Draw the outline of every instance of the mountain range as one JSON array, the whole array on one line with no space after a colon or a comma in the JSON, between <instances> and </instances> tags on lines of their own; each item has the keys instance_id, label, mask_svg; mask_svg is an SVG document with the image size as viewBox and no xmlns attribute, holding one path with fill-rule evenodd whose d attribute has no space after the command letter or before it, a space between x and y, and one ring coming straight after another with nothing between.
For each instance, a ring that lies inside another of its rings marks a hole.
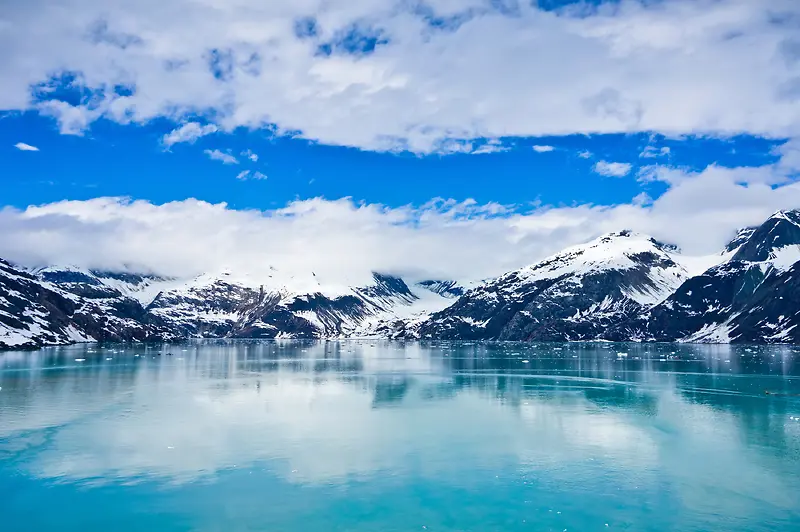
<instances>
[{"instance_id":1,"label":"mountain range","mask_svg":"<svg viewBox=\"0 0 800 532\"><path fill-rule=\"evenodd\" d=\"M701 258L684 256L677 247L629 230L607 234L585 244L573 246L533 264L478 284L438 278L413 283L398 276L374 273L371 282L357 286L325 286L312 273L280 272L256 278L234 272L207 274L188 280L124 272L108 272L69 267L25 268L0 259L0 348L10 349L83 342L173 341L190 338L323 338L372 337L416 339L548 341L621 341L799 343L800 337L800 210L777 212L758 227L743 228L719 254Z\"/></svg>"}]
</instances>

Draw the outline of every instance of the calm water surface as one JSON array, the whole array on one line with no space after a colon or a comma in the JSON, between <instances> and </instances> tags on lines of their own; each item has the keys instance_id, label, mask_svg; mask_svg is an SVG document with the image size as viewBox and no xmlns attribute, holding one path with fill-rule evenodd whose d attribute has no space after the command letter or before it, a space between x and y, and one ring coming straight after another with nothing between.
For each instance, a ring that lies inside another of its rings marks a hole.
<instances>
[{"instance_id":1,"label":"calm water surface","mask_svg":"<svg viewBox=\"0 0 800 532\"><path fill-rule=\"evenodd\" d=\"M800 347L673 346L347 342L211 342L190 345L119 347L80 346L0 354L0 531L15 531L453 531L799 531L800 520Z\"/></svg>"}]
</instances>

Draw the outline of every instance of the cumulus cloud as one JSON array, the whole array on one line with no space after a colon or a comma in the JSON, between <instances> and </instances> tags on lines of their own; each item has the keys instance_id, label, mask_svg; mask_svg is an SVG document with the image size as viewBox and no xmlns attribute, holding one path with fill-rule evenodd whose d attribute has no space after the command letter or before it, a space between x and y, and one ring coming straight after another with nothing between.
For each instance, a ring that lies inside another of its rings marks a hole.
<instances>
[{"instance_id":1,"label":"cumulus cloud","mask_svg":"<svg viewBox=\"0 0 800 532\"><path fill-rule=\"evenodd\" d=\"M38 147L21 142L19 142L14 145L14 147L21 151L39 151Z\"/></svg>"},{"instance_id":2,"label":"cumulus cloud","mask_svg":"<svg viewBox=\"0 0 800 532\"><path fill-rule=\"evenodd\" d=\"M162 144L168 148L178 143L193 143L200 138L218 131L218 127L213 124L208 124L202 125L196 122L188 122L166 134L162 138Z\"/></svg>"},{"instance_id":3,"label":"cumulus cloud","mask_svg":"<svg viewBox=\"0 0 800 532\"><path fill-rule=\"evenodd\" d=\"M264 180L268 178L268 176L259 171L255 171L252 175L252 179L260 180Z\"/></svg>"},{"instance_id":4,"label":"cumulus cloud","mask_svg":"<svg viewBox=\"0 0 800 532\"><path fill-rule=\"evenodd\" d=\"M236 179L241 180L246 180L250 172L249 170L243 170L237 174Z\"/></svg>"},{"instance_id":5,"label":"cumulus cloud","mask_svg":"<svg viewBox=\"0 0 800 532\"><path fill-rule=\"evenodd\" d=\"M626 163L616 162L598 161L593 168L595 172L603 176L616 177L623 177L629 174L632 168L632 164Z\"/></svg>"},{"instance_id":6,"label":"cumulus cloud","mask_svg":"<svg viewBox=\"0 0 800 532\"><path fill-rule=\"evenodd\" d=\"M276 210L236 210L223 203L213 204L193 199L160 204L116 198L101 198L85 201L65 201L22 209L8 207L0 211L0 257L31 266L50 264L72 264L86 267L146 271L175 276L188 276L225 269L269 276L271 266L286 272L315 272L321 280L352 283L367 283L373 270L398 274L414 279L433 278L482 279L526 265L576 243L585 242L605 232L632 229L681 246L688 255L717 253L740 227L759 224L777 209L800 207L800 185L793 177L797 166L796 149L784 144L782 159L774 164L756 167L730 168L712 166L698 172L655 166L649 179L662 182L668 190L656 199L640 193L629 204L605 205L540 206L527 209L505 205L437 199L420 206L393 206L318 198L294 201Z\"/></svg>"},{"instance_id":7,"label":"cumulus cloud","mask_svg":"<svg viewBox=\"0 0 800 532\"><path fill-rule=\"evenodd\" d=\"M592 152L591 152L587 150L583 150L585 151L581 151L578 153L578 157L585 159L591 158L593 156Z\"/></svg>"},{"instance_id":8,"label":"cumulus cloud","mask_svg":"<svg viewBox=\"0 0 800 532\"><path fill-rule=\"evenodd\" d=\"M800 13L800 4L793 0L676 0L658 3L629 0L595 6L584 4L545 12L534 2L518 2L509 10L504 2L428 0L424 5L403 0L202 1L189 0L128 2L121 0L101 2L33 0L7 3L0 44L11 53L0 66L0 110L37 110L58 120L62 133L79 134L100 118L126 123L165 118L181 122L201 115L226 132L238 127L267 128L271 134L297 136L328 144L352 146L369 150L407 150L426 154L450 145L443 140L653 131L668 135L748 133L780 138L800 135L800 59L795 21ZM52 76L69 76L70 99L60 90L51 90ZM540 53L544 49L559 49L558 55Z\"/></svg>"},{"instance_id":9,"label":"cumulus cloud","mask_svg":"<svg viewBox=\"0 0 800 532\"><path fill-rule=\"evenodd\" d=\"M548 145L533 145L533 150L540 153L551 152L555 150L556 149L552 146Z\"/></svg>"},{"instance_id":10,"label":"cumulus cloud","mask_svg":"<svg viewBox=\"0 0 800 532\"><path fill-rule=\"evenodd\" d=\"M223 152L217 149L211 150L207 149L203 151L210 159L219 161L225 164L240 164L237 158L232 155L228 153Z\"/></svg>"},{"instance_id":11,"label":"cumulus cloud","mask_svg":"<svg viewBox=\"0 0 800 532\"><path fill-rule=\"evenodd\" d=\"M59 130L61 134L68 135L82 136L91 123L102 115L102 110L91 108L85 105L75 105L59 100L48 100L37 104L36 108L43 115L55 118L59 126Z\"/></svg>"}]
</instances>

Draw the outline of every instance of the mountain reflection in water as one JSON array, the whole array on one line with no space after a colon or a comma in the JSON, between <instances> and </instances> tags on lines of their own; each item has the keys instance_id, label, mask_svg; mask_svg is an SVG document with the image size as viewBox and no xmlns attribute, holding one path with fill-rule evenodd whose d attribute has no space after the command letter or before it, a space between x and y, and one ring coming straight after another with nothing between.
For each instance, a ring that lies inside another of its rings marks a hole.
<instances>
[{"instance_id":1,"label":"mountain reflection in water","mask_svg":"<svg viewBox=\"0 0 800 532\"><path fill-rule=\"evenodd\" d=\"M215 341L172 346L79 346L0 354L0 493L10 529L79 529L91 523L119 524L120 516L132 516L124 530L162 530L279 529L457 530L528 529L603 529L606 525L635 530L789 530L800 523L800 415L798 350L790 347L598 344L518 344L258 341ZM90 518L71 506L51 516L34 510L40 497L106 505ZM274 503L266 506L255 501L256 493Z\"/></svg>"}]
</instances>

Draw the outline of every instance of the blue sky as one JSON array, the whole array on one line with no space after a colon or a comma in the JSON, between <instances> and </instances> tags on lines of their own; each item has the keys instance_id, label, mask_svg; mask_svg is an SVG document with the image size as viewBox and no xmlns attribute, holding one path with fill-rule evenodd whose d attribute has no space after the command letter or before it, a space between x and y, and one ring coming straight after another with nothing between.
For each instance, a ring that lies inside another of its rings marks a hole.
<instances>
[{"instance_id":1,"label":"blue sky","mask_svg":"<svg viewBox=\"0 0 800 532\"><path fill-rule=\"evenodd\" d=\"M499 274L607 232L630 228L676 244L689 254L715 254L742 227L760 223L775 210L800 207L800 4L795 0L616 0L612 1L508 0L146 0L29 0L9 3L0 13L0 47L9 51L0 61L0 256L26 265L63 264L153 271L173 275L268 264L292 270L312 268L338 278L369 279L371 270L473 280Z\"/></svg>"},{"instance_id":2,"label":"blue sky","mask_svg":"<svg viewBox=\"0 0 800 532\"><path fill-rule=\"evenodd\" d=\"M435 197L525 205L533 203L558 205L627 203L643 191L655 200L666 189L662 182L643 182L637 177L640 167L662 164L698 171L712 164L730 167L759 166L778 160L772 150L785 141L746 136L726 138L669 138L645 133L501 139L506 151L481 154L426 154L371 152L348 147L328 146L297 138L273 136L269 131L239 129L233 132L207 135L190 144L185 142L165 149L160 139L175 126L164 119L145 125L120 125L102 119L83 136L61 135L53 119L32 113L12 113L0 120L0 141L6 170L3 174L3 204L21 207L63 200L81 200L101 196L122 196L161 203L193 197L213 203L226 202L235 208L270 209L296 199L351 197L355 200L394 206L424 203ZM600 160L632 164L630 173L621 177L598 175L593 166ZM234 155L239 164L226 164L208 157L204 150L219 150ZM239 172L262 172L268 179L236 179ZM19 141L37 147L40 151L23 151L14 147ZM641 156L648 146L660 154L653 157ZM259 156L255 162L240 154L248 150ZM537 152L532 146L551 146L553 151ZM669 148L669 153L661 156L660 149Z\"/></svg>"}]
</instances>

